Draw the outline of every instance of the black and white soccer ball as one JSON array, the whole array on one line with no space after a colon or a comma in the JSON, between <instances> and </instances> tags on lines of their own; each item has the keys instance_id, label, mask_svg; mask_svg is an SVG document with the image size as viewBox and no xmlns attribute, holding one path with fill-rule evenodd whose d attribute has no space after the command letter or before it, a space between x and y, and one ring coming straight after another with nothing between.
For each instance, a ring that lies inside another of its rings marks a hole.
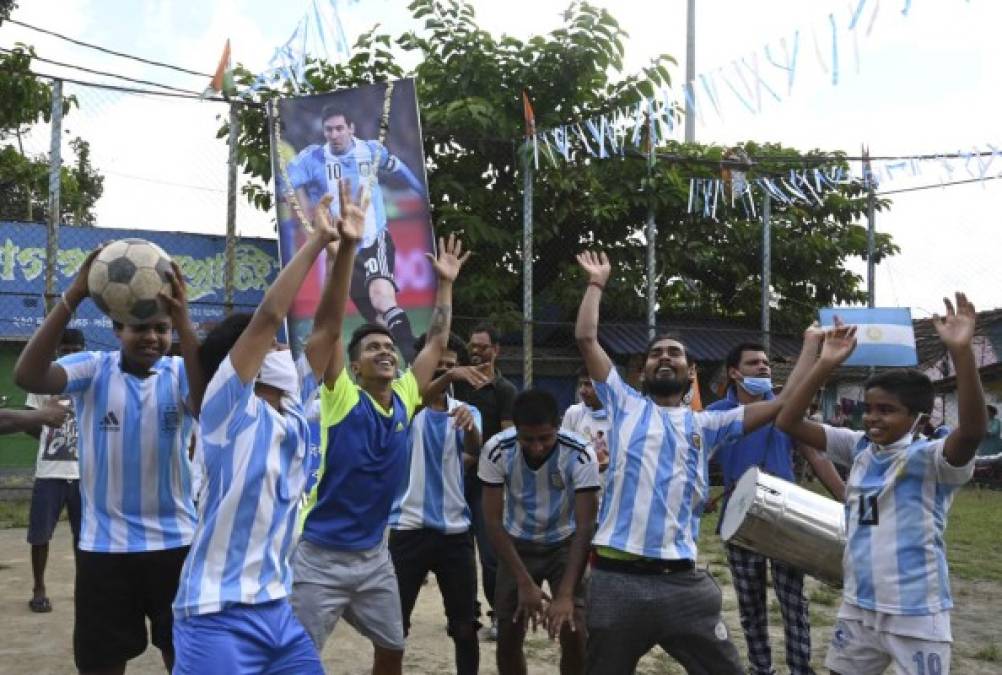
<instances>
[{"instance_id":1,"label":"black and white soccer ball","mask_svg":"<svg viewBox=\"0 0 1002 675\"><path fill-rule=\"evenodd\" d=\"M158 246L143 239L132 238L115 241L104 247L93 262L88 275L88 287L92 298L99 308L114 321L130 325L143 324L165 315L166 311L159 294L171 295L171 287L168 274L172 270L170 257Z\"/></svg>"}]
</instances>

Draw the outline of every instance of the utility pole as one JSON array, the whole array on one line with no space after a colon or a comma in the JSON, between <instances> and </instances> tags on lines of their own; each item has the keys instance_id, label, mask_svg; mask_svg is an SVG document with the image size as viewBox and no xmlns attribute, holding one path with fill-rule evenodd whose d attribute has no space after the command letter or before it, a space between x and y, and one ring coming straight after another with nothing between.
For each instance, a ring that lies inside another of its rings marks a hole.
<instances>
[{"instance_id":1,"label":"utility pole","mask_svg":"<svg viewBox=\"0 0 1002 675\"><path fill-rule=\"evenodd\" d=\"M686 79L685 84L693 87L692 95L686 98L684 128L685 143L695 143L695 111L694 107L695 53L695 0L688 0L687 7L686 59Z\"/></svg>"},{"instance_id":2,"label":"utility pole","mask_svg":"<svg viewBox=\"0 0 1002 675\"><path fill-rule=\"evenodd\" d=\"M771 262L771 199L769 193L765 192L763 198L762 212L763 234L762 244L763 248L762 263L761 310L761 322L762 344L767 355L770 351L771 334L770 319L770 312Z\"/></svg>"},{"instance_id":3,"label":"utility pole","mask_svg":"<svg viewBox=\"0 0 1002 675\"><path fill-rule=\"evenodd\" d=\"M646 225L647 255L647 318L649 339L653 339L656 332L656 249L657 227L655 216L654 193L654 167L656 154L654 140L654 123L653 116L648 115L648 148L647 189L648 209Z\"/></svg>"},{"instance_id":4,"label":"utility pole","mask_svg":"<svg viewBox=\"0 0 1002 675\"><path fill-rule=\"evenodd\" d=\"M533 167L530 138L526 144L524 156L523 187L523 390L532 387L533 375L533 299L532 295L533 277L532 249L533 239L532 209L533 199Z\"/></svg>"},{"instance_id":5,"label":"utility pole","mask_svg":"<svg viewBox=\"0 0 1002 675\"><path fill-rule=\"evenodd\" d=\"M863 170L865 186L867 191L867 286L868 307L875 308L875 188L868 147L863 149Z\"/></svg>"},{"instance_id":6,"label":"utility pole","mask_svg":"<svg viewBox=\"0 0 1002 675\"><path fill-rule=\"evenodd\" d=\"M56 272L61 202L61 167L62 115L63 111L62 80L54 79L52 89L50 153L49 160L49 182L45 282L45 297L46 311L51 310L55 303L56 294Z\"/></svg>"},{"instance_id":7,"label":"utility pole","mask_svg":"<svg viewBox=\"0 0 1002 675\"><path fill-rule=\"evenodd\" d=\"M237 186L237 147L240 129L238 104L231 101L229 113L229 152L227 166L227 204L224 272L224 305L227 315L233 311L234 303L236 224Z\"/></svg>"}]
</instances>

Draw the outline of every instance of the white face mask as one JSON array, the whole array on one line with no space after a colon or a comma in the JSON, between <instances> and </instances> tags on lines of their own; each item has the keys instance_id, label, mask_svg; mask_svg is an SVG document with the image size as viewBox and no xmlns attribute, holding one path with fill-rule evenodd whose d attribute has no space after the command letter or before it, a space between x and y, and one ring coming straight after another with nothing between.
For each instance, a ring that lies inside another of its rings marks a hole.
<instances>
[{"instance_id":1,"label":"white face mask","mask_svg":"<svg viewBox=\"0 0 1002 675\"><path fill-rule=\"evenodd\" d=\"M755 377L745 377L737 382L740 387L750 395L755 396L761 396L772 391L772 385L771 378Z\"/></svg>"},{"instance_id":2,"label":"white face mask","mask_svg":"<svg viewBox=\"0 0 1002 675\"><path fill-rule=\"evenodd\" d=\"M272 350L266 355L256 381L275 387L293 396L299 396L298 374L290 351L286 350Z\"/></svg>"}]
</instances>

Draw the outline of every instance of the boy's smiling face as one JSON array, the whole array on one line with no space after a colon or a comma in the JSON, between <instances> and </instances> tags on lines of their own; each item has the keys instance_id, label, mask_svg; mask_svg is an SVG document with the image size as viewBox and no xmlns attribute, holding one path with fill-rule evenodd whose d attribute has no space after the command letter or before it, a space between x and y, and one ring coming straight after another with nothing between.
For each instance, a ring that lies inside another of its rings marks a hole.
<instances>
[{"instance_id":1,"label":"boy's smiling face","mask_svg":"<svg viewBox=\"0 0 1002 675\"><path fill-rule=\"evenodd\" d=\"M864 430L870 440L879 445L886 445L897 441L910 432L919 413L911 412L895 394L880 387L871 387L865 391L864 411L862 419Z\"/></svg>"}]
</instances>

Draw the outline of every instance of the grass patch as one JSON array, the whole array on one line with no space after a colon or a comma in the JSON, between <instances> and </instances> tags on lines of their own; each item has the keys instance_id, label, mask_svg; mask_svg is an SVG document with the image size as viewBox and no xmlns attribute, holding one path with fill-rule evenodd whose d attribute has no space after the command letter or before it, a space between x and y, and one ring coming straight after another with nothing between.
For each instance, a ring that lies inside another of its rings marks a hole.
<instances>
[{"instance_id":1,"label":"grass patch","mask_svg":"<svg viewBox=\"0 0 1002 675\"><path fill-rule=\"evenodd\" d=\"M951 575L962 579L1002 582L1002 542L997 533L997 526L1002 508L1002 492L966 487L958 492L951 508L945 535L948 561Z\"/></svg>"},{"instance_id":2,"label":"grass patch","mask_svg":"<svg viewBox=\"0 0 1002 675\"><path fill-rule=\"evenodd\" d=\"M809 597L810 603L825 606L835 606L839 601L842 596L840 592L826 585L820 585L810 592Z\"/></svg>"},{"instance_id":3,"label":"grass patch","mask_svg":"<svg viewBox=\"0 0 1002 675\"><path fill-rule=\"evenodd\" d=\"M0 529L21 528L26 528L28 524L30 501L0 501Z\"/></svg>"},{"instance_id":4,"label":"grass patch","mask_svg":"<svg viewBox=\"0 0 1002 675\"><path fill-rule=\"evenodd\" d=\"M992 643L976 651L972 657L974 659L989 662L1002 662L1002 651L997 644Z\"/></svg>"}]
</instances>

